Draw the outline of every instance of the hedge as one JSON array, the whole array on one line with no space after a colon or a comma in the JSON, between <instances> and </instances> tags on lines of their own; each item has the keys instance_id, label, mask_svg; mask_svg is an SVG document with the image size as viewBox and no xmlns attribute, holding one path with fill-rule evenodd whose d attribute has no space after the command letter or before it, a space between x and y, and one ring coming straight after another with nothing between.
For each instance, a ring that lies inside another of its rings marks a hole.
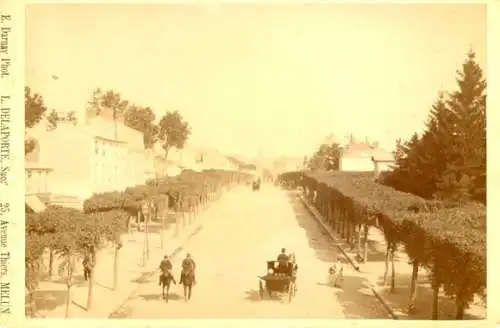
<instances>
[{"instance_id":1,"label":"hedge","mask_svg":"<svg viewBox=\"0 0 500 328\"><path fill-rule=\"evenodd\" d=\"M346 219L359 223L359 215L365 224L375 224L370 218L376 218L386 237L388 243L403 243L411 259L430 268L444 286L447 292L454 295L464 303L469 302L473 294L481 294L486 286L486 209L483 205L474 203L464 204L430 200L426 200L417 196L399 191L376 182L371 172L333 172L317 171L315 172L297 172L280 175L279 180L295 182L299 180L306 189L317 192L317 199L320 203L326 199L336 206L346 209L352 209ZM321 203L315 205L321 208Z\"/></svg>"},{"instance_id":2,"label":"hedge","mask_svg":"<svg viewBox=\"0 0 500 328\"><path fill-rule=\"evenodd\" d=\"M145 185L140 185L128 188L123 192L111 192L95 194L84 202L84 212L88 213L109 211L115 209L123 209L129 212L135 212L139 211L142 203L146 200L156 200L168 197L169 201L169 206L179 209L194 206L201 202L203 198L229 184L235 182L240 182L250 179L250 175L238 172L219 170L207 170L200 172L189 170L184 170L181 174L175 177L166 177L147 181Z\"/></svg>"}]
</instances>

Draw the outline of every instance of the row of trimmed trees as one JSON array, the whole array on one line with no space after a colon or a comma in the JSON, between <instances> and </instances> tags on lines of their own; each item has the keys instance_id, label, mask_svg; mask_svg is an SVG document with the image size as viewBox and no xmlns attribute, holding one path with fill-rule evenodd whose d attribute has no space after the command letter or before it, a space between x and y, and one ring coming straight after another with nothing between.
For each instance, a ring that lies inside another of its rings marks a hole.
<instances>
[{"instance_id":1,"label":"row of trimmed trees","mask_svg":"<svg viewBox=\"0 0 500 328\"><path fill-rule=\"evenodd\" d=\"M375 182L370 172L335 172L317 171L315 172L288 172L277 177L281 184L294 188L301 186L309 203L315 207L327 224L352 246L357 248L359 258L366 263L367 259L368 230L371 225L382 230L387 244L385 266L383 277L384 285L390 281L391 292L395 292L395 253L399 245L403 246L411 261L413 268L409 299L409 312L416 312L416 291L419 268L425 268L430 272L433 292L432 319L438 319L438 298L441 288L448 295L454 297L456 306L456 319L463 319L465 311L476 294L485 297L486 289L486 208L480 203L470 203L427 200L412 194L402 192Z\"/></svg>"},{"instance_id":2,"label":"row of trimmed trees","mask_svg":"<svg viewBox=\"0 0 500 328\"><path fill-rule=\"evenodd\" d=\"M69 316L70 291L74 283L74 273L76 262L87 256L95 267L96 254L111 243L115 248L113 278L113 289L118 289L118 266L120 250L122 246L121 235L127 232L133 221L143 221L145 225L145 242L143 248L143 264L149 260L148 224L155 219L164 220L169 210L176 212L176 226L178 230L180 221L191 220L202 209L222 195L223 191L237 184L249 182L251 177L235 172L216 170L207 170L202 172L186 171L176 177L148 181L148 184L129 188L123 192L111 192L95 195L85 201L83 211L57 206L49 206L41 213L26 213L26 254L25 258L26 274L25 284L27 294L26 311L27 316L34 316L36 312L34 298L34 294L41 278L47 270L51 276L56 257L61 259L60 276L65 277L67 287L66 316ZM92 293L94 282L94 275L90 274L87 304L87 310L92 308ZM48 271L43 262L43 256L46 251L50 252ZM163 230L161 230L161 247L164 246Z\"/></svg>"}]
</instances>

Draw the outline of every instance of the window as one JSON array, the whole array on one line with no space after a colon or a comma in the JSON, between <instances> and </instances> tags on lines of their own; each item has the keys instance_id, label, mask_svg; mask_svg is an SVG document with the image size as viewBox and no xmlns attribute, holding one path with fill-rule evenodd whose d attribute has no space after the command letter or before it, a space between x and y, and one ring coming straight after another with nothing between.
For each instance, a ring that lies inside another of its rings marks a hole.
<instances>
[{"instance_id":1,"label":"window","mask_svg":"<svg viewBox=\"0 0 500 328\"><path fill-rule=\"evenodd\" d=\"M98 140L95 140L94 143L94 153L97 154L99 153L99 144Z\"/></svg>"}]
</instances>

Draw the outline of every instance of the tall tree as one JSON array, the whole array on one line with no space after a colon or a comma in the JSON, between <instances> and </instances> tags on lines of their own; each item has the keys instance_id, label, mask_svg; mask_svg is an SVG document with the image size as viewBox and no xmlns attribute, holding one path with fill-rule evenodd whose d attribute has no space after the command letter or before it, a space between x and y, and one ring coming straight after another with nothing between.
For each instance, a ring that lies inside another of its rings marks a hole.
<instances>
[{"instance_id":1,"label":"tall tree","mask_svg":"<svg viewBox=\"0 0 500 328\"><path fill-rule=\"evenodd\" d=\"M121 94L112 90L103 90L98 88L93 91L92 99L88 102L89 106L87 109L87 117L94 116L102 116L107 117L112 119L114 123L114 136L116 140L118 138L117 127L117 122L123 120L125 112L128 106L128 100L123 100Z\"/></svg>"},{"instance_id":2,"label":"tall tree","mask_svg":"<svg viewBox=\"0 0 500 328\"><path fill-rule=\"evenodd\" d=\"M39 122L42 118L47 109L44 103L42 96L37 93L32 93L30 88L26 86L25 89L25 128L31 128Z\"/></svg>"},{"instance_id":3,"label":"tall tree","mask_svg":"<svg viewBox=\"0 0 500 328\"><path fill-rule=\"evenodd\" d=\"M24 90L25 96L25 128L31 128L35 125L40 121L47 110L47 108L44 103L42 96L37 93L32 93L31 89L26 86ZM32 151L34 147L34 143L33 140L25 139L25 154L26 154Z\"/></svg>"},{"instance_id":4,"label":"tall tree","mask_svg":"<svg viewBox=\"0 0 500 328\"><path fill-rule=\"evenodd\" d=\"M322 144L317 151L311 158L309 164L309 169L334 170L339 170L340 166L341 149L338 143L334 143L332 144Z\"/></svg>"},{"instance_id":5,"label":"tall tree","mask_svg":"<svg viewBox=\"0 0 500 328\"><path fill-rule=\"evenodd\" d=\"M447 163L446 174L447 181L441 181L441 189L451 189L448 194L456 192L460 195L465 192L464 196L485 202L486 194L485 189L486 161L486 82L482 70L475 59L475 53L470 51L465 61L462 65L462 70L457 72L457 78L458 90L451 93L447 105L454 118L454 132L452 136L451 151L453 155Z\"/></svg>"},{"instance_id":6,"label":"tall tree","mask_svg":"<svg viewBox=\"0 0 500 328\"><path fill-rule=\"evenodd\" d=\"M53 110L47 116L47 121L49 122L50 126L50 128L55 129L57 126L57 124L61 119L55 109L51 109Z\"/></svg>"},{"instance_id":7,"label":"tall tree","mask_svg":"<svg viewBox=\"0 0 500 328\"><path fill-rule=\"evenodd\" d=\"M486 83L481 69L476 62L474 53L470 51L461 71L457 71L458 90L448 94L448 98L442 93L431 108L425 131L420 138L416 135L408 142L398 145L395 170L386 176L384 182L400 190L413 193L428 198L435 197L440 199L467 200L474 199L482 202L486 201L485 185L486 167L486 119L485 115L486 89Z\"/></svg>"},{"instance_id":8,"label":"tall tree","mask_svg":"<svg viewBox=\"0 0 500 328\"><path fill-rule=\"evenodd\" d=\"M69 122L77 122L77 119L75 111L68 111L66 115L65 120Z\"/></svg>"},{"instance_id":9,"label":"tall tree","mask_svg":"<svg viewBox=\"0 0 500 328\"><path fill-rule=\"evenodd\" d=\"M172 112L167 112L161 119L158 125L158 139L162 142L162 146L165 151L165 158L167 158L169 150L173 147L181 150L184 146L191 133L191 129L187 121L184 120L178 111L174 111Z\"/></svg>"},{"instance_id":10,"label":"tall tree","mask_svg":"<svg viewBox=\"0 0 500 328\"><path fill-rule=\"evenodd\" d=\"M151 148L156 140L156 134L157 130L154 123L155 117L154 113L150 107L142 107L134 105L130 105L125 111L124 116L124 123L129 127L143 133L144 148Z\"/></svg>"}]
</instances>

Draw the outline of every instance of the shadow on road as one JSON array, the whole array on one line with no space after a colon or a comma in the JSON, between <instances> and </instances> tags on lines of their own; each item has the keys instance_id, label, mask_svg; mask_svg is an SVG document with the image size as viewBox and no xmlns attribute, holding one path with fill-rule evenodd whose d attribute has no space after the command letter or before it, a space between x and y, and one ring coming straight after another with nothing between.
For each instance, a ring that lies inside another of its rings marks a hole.
<instances>
[{"instance_id":1,"label":"shadow on road","mask_svg":"<svg viewBox=\"0 0 500 328\"><path fill-rule=\"evenodd\" d=\"M155 276L156 271L155 269L155 271L143 272L141 274L138 278L131 280L131 282L139 284L145 284L149 283L153 281L153 279L156 279L156 274Z\"/></svg>"},{"instance_id":2,"label":"shadow on road","mask_svg":"<svg viewBox=\"0 0 500 328\"><path fill-rule=\"evenodd\" d=\"M317 258L323 262L332 263L336 261L338 250L329 236L316 222L310 215L301 202L296 196L296 192L287 192L288 200L295 214L295 217L299 226L303 228L306 232L309 244L310 247L315 250Z\"/></svg>"},{"instance_id":3,"label":"shadow on road","mask_svg":"<svg viewBox=\"0 0 500 328\"><path fill-rule=\"evenodd\" d=\"M86 279L85 281L83 274L79 274L81 275L75 275L72 277L72 281L73 285L71 286L82 286L86 283ZM61 284L66 285L67 283L67 279L64 277L59 277L56 279L54 279L50 282L56 284ZM48 281L48 279L45 280Z\"/></svg>"},{"instance_id":4,"label":"shadow on road","mask_svg":"<svg viewBox=\"0 0 500 328\"><path fill-rule=\"evenodd\" d=\"M162 299L161 291L160 293L150 294L144 294L138 295L138 298L142 299L146 301L154 301L167 303L166 300ZM184 298L180 295L176 293L169 293L168 300L171 301L177 301L182 299Z\"/></svg>"},{"instance_id":5,"label":"shadow on road","mask_svg":"<svg viewBox=\"0 0 500 328\"><path fill-rule=\"evenodd\" d=\"M261 299L259 295L259 291L255 289L250 289L245 292L246 296L245 295L245 300L253 302L272 301L276 302L277 301L282 301L283 303L284 296L279 296L278 294L274 294L274 292L271 296L266 292L264 292L264 295L262 299Z\"/></svg>"},{"instance_id":6,"label":"shadow on road","mask_svg":"<svg viewBox=\"0 0 500 328\"><path fill-rule=\"evenodd\" d=\"M385 261L386 252L385 248L380 247L380 242L375 240L370 240L368 237L367 244L367 262L380 262Z\"/></svg>"},{"instance_id":7,"label":"shadow on road","mask_svg":"<svg viewBox=\"0 0 500 328\"><path fill-rule=\"evenodd\" d=\"M391 293L389 287L377 287L377 291L391 307L400 313L404 313L404 317L400 315L400 319L415 320L431 320L431 315L432 303L429 302L432 300L432 289L428 279L424 278L418 280L417 302L416 300L417 313L409 315L406 310L410 291L411 274L396 274L396 288L394 293ZM440 294L438 300L438 320L455 320L456 307L453 299L444 295ZM472 313L468 309L464 315L464 320L482 320L485 318L477 313ZM379 279L379 285L382 285L383 275Z\"/></svg>"},{"instance_id":8,"label":"shadow on road","mask_svg":"<svg viewBox=\"0 0 500 328\"><path fill-rule=\"evenodd\" d=\"M343 312L347 319L387 319L387 312L383 309L378 301L374 296L370 288L367 279L357 276L345 276L341 288L333 288L337 300L343 308ZM371 309L374 311L367 311L367 309Z\"/></svg>"},{"instance_id":9,"label":"shadow on road","mask_svg":"<svg viewBox=\"0 0 500 328\"><path fill-rule=\"evenodd\" d=\"M50 311L64 304L66 300L66 291L60 290L55 291L35 291L34 296L35 308L39 311Z\"/></svg>"}]
</instances>

